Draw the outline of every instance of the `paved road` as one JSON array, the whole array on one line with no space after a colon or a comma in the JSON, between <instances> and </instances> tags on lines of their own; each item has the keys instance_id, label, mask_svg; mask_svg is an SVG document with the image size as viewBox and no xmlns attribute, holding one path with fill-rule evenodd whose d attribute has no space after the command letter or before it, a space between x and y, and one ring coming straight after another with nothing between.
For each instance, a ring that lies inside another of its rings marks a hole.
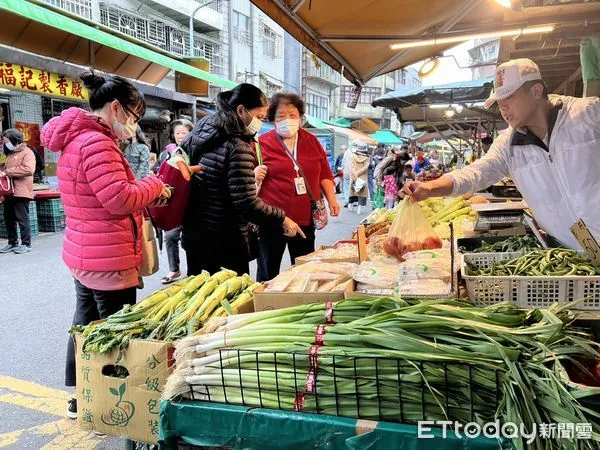
<instances>
[{"instance_id":1,"label":"paved road","mask_svg":"<svg viewBox=\"0 0 600 450\"><path fill-rule=\"evenodd\" d=\"M43 234L34 240L32 253L24 255L0 255L0 388L0 448L23 449L117 449L126 448L123 440L111 438L102 439L90 433L79 431L74 422L63 418L69 393L63 385L65 348L74 307L74 293L73 280L60 257L63 233ZM328 227L317 234L317 245L329 244L348 237L359 222L367 213L360 216L343 209L340 217L331 219ZM166 253L161 258L161 272L145 280L145 289L138 294L138 300L160 288L160 280L167 268ZM289 268L289 259L286 255L282 268ZM250 273L255 276L256 266L253 262ZM1 248L6 242L0 242ZM185 260L183 250L181 256Z\"/></svg>"}]
</instances>

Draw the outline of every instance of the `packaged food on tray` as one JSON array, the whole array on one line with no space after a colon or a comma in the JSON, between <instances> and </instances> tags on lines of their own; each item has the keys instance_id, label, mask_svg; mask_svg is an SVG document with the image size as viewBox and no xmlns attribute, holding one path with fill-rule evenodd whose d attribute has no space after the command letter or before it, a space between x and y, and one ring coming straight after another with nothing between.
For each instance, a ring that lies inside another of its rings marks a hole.
<instances>
[{"instance_id":1,"label":"packaged food on tray","mask_svg":"<svg viewBox=\"0 0 600 450\"><path fill-rule=\"evenodd\" d=\"M311 262L293 267L289 270L282 273L268 283L264 292L347 292L352 290L354 283L353 276L357 268L356 264L343 262L337 263L326 263L319 261L311 261Z\"/></svg>"},{"instance_id":2,"label":"packaged food on tray","mask_svg":"<svg viewBox=\"0 0 600 450\"><path fill-rule=\"evenodd\" d=\"M391 263L384 261L366 261L360 264L354 275L354 279L359 283L365 284L379 288L392 289L396 286L400 276L401 268L397 261L395 260Z\"/></svg>"}]
</instances>

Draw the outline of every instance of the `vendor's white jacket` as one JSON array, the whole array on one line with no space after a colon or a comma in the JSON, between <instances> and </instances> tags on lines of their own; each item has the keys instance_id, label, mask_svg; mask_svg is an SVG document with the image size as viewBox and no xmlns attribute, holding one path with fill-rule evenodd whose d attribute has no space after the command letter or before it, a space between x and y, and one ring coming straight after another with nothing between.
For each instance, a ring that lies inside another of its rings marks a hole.
<instances>
[{"instance_id":1,"label":"vendor's white jacket","mask_svg":"<svg viewBox=\"0 0 600 450\"><path fill-rule=\"evenodd\" d=\"M498 138L484 157L467 167L449 174L454 184L453 195L460 195L484 189L507 177L512 178L532 211L539 226L567 246L574 249L582 249L569 229L578 219L582 218L596 239L600 241L600 98L578 98L562 96L550 96L551 103L558 112L549 140L544 141L548 150L532 142L531 133L525 135L525 130L509 129Z\"/></svg>"}]
</instances>

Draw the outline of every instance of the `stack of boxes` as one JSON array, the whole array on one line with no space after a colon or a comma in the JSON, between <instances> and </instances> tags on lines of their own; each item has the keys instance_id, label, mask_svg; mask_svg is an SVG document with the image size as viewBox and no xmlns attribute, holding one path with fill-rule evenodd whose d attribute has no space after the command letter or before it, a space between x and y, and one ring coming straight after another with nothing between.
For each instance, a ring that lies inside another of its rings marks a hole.
<instances>
[{"instance_id":1,"label":"stack of boxes","mask_svg":"<svg viewBox=\"0 0 600 450\"><path fill-rule=\"evenodd\" d=\"M64 230L66 225L64 209L61 198L56 199L40 200L37 203L37 217L39 224L39 230L45 232L56 232Z\"/></svg>"}]
</instances>

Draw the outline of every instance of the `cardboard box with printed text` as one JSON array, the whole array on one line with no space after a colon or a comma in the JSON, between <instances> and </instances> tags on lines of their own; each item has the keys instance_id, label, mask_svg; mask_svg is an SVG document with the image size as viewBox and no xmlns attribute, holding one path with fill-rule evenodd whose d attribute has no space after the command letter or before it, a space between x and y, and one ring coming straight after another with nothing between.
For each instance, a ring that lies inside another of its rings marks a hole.
<instances>
[{"instance_id":1,"label":"cardboard box with printed text","mask_svg":"<svg viewBox=\"0 0 600 450\"><path fill-rule=\"evenodd\" d=\"M161 392L174 368L173 345L167 342L135 339L130 341L122 356L121 360L117 362L118 349L104 355L94 352L82 352L84 337L78 333L76 337L76 360L78 421L80 428L104 433L113 436L126 437L132 440L156 444L158 439L159 408Z\"/></svg>"}]
</instances>

